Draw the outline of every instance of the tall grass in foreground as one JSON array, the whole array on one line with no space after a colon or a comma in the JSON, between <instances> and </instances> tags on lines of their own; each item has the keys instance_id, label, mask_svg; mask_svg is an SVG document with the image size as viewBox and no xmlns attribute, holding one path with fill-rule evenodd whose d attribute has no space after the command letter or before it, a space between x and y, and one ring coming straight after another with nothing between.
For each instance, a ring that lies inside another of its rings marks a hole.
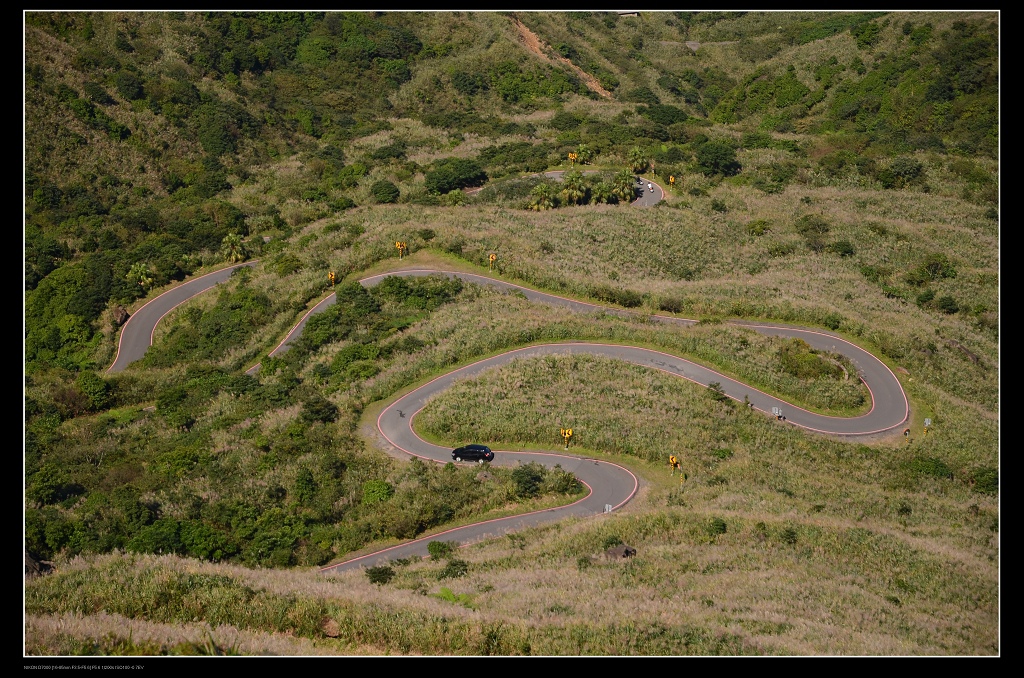
<instances>
[{"instance_id":1,"label":"tall grass in foreground","mask_svg":"<svg viewBox=\"0 0 1024 678\"><path fill-rule=\"evenodd\" d=\"M112 555L74 560L49 576L26 583L26 605L34 647L68 640L56 634L86 639L109 631L112 618L123 619L121 634L170 645L196 636L195 618L204 619L217 642L247 654L625 654L987 655L997 653L997 565L888 519L853 520L822 513L785 512L778 515L730 508L732 494L764 491L751 486L721 490L717 496L649 487L626 513L557 524L461 549L458 557L468 563L468 576L442 580L445 564L428 560L397 563L398 576L389 585L375 586L360 571L325 576L309 570L272 571L196 562L169 556ZM608 562L601 555L606 544L620 541L637 548L636 558ZM423 593L439 592L442 586L473 608ZM989 529L968 519L960 529Z\"/></svg>"}]
</instances>

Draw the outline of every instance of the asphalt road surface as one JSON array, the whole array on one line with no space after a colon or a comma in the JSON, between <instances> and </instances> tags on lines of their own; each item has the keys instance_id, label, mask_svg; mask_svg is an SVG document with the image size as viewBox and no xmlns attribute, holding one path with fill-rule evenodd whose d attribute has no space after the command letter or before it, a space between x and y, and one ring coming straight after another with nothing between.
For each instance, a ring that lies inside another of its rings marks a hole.
<instances>
[{"instance_id":1,"label":"asphalt road surface","mask_svg":"<svg viewBox=\"0 0 1024 678\"><path fill-rule=\"evenodd\" d=\"M664 197L664 191L653 179L644 177L638 177L639 181L637 185L637 189L642 192L636 200L631 204L641 207L650 207L659 203ZM651 186L650 190L647 185Z\"/></svg>"}]
</instances>

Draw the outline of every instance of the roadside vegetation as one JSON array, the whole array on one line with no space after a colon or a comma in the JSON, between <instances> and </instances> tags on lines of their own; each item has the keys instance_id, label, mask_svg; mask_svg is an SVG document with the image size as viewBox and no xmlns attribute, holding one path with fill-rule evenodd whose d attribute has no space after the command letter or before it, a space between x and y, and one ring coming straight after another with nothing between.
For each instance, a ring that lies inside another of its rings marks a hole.
<instances>
[{"instance_id":1,"label":"roadside vegetation","mask_svg":"<svg viewBox=\"0 0 1024 678\"><path fill-rule=\"evenodd\" d=\"M706 12L428 13L27 12L25 16L25 554L57 570L26 582L26 654L962 655L998 655L1000 374L998 14L990 12ZM805 408L837 416L863 414L871 398L847 360L729 322L784 322L835 333L875 353L895 372L911 400L911 434L850 443L794 430L697 385L657 372L585 355L523 360L456 385L433 401L416 421L422 433L444 444L476 443L557 450L559 427L572 426L578 451L624 465L641 478L640 494L616 514L538 528L371 573L318 574L316 567L460 523L573 502L585 489L566 471L445 466L389 457L377 446L371 423L387 400L458 365L535 342L590 341L636 344L692 360ZM126 315L186 278L240 262L255 262L162 319L147 357L120 373L107 374ZM528 287L629 311L629 315L569 313L443 276L389 279L367 290L357 280L406 266L487 274ZM654 209L630 208L637 173L656 179L667 194ZM338 301L312 319L289 351L267 356L309 309L333 293ZM700 321L686 329L651 321L653 313ZM607 560L606 550L625 543L638 550L633 559ZM668 475L667 454L679 454L687 480ZM535 36L540 54L519 41L521 29ZM595 91L564 58L612 95Z\"/></svg>"}]
</instances>

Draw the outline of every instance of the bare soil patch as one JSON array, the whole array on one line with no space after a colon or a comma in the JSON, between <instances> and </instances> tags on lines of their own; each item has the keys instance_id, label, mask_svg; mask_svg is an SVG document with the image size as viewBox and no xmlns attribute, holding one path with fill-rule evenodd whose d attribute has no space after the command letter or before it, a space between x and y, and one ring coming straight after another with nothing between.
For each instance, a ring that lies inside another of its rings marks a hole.
<instances>
[{"instance_id":1,"label":"bare soil patch","mask_svg":"<svg viewBox=\"0 0 1024 678\"><path fill-rule=\"evenodd\" d=\"M551 56L543 49L548 46L541 41L538 37L517 19L513 16L513 21L519 33L520 40L530 51L549 63L558 62L568 66L584 83L588 88L606 98L612 98L612 93L602 87L596 78L582 70L567 59L558 55Z\"/></svg>"}]
</instances>

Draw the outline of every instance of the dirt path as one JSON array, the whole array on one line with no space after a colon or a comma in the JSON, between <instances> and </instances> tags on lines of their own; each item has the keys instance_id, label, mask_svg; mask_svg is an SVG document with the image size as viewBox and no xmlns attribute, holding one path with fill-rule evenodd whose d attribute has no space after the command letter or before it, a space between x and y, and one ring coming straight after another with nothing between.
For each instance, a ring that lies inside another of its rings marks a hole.
<instances>
[{"instance_id":1,"label":"dirt path","mask_svg":"<svg viewBox=\"0 0 1024 678\"><path fill-rule=\"evenodd\" d=\"M547 46L531 31L513 15L512 19L519 33L521 42L532 52L549 63L553 62L552 57L547 54L543 48ZM575 65L569 60L560 56L556 55L554 60L567 66L580 78L589 89L606 98L612 98L612 93L602 87L598 80Z\"/></svg>"}]
</instances>

